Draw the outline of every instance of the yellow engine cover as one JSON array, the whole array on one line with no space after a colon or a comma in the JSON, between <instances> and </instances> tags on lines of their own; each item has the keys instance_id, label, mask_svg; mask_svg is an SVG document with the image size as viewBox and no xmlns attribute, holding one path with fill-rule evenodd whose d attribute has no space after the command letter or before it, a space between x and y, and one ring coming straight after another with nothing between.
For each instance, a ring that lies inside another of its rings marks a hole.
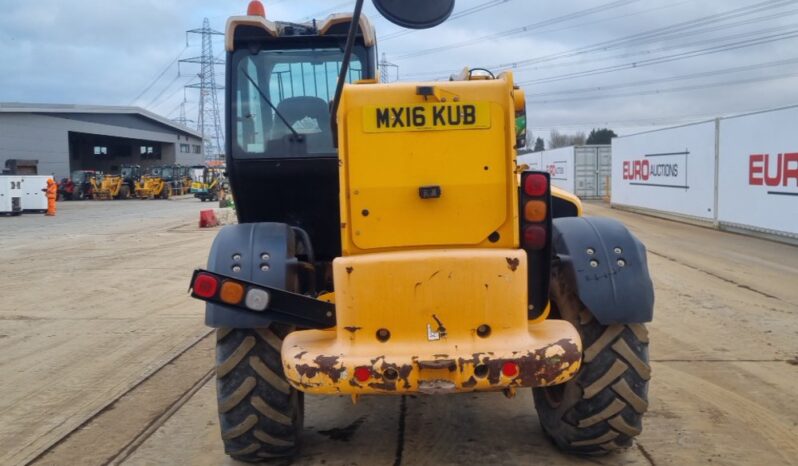
<instances>
[{"instance_id":1,"label":"yellow engine cover","mask_svg":"<svg viewBox=\"0 0 798 466\"><path fill-rule=\"evenodd\" d=\"M439 82L419 84L413 83L347 85L344 91L338 116L341 190L342 246L344 255L350 255L402 249L453 247L513 248L518 247L517 184L515 173L515 116L512 75L506 74L494 80Z\"/></svg>"}]
</instances>

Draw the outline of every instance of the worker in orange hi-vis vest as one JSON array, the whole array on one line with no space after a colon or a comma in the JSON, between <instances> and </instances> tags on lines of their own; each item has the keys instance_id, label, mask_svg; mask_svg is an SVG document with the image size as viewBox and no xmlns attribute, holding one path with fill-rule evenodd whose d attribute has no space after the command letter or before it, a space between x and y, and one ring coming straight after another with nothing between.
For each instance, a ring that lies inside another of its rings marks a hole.
<instances>
[{"instance_id":1,"label":"worker in orange hi-vis vest","mask_svg":"<svg viewBox=\"0 0 798 466\"><path fill-rule=\"evenodd\" d=\"M48 208L46 214L48 216L55 216L56 212L56 203L57 193L58 187L53 178L49 178L47 181L47 187L45 191L48 201Z\"/></svg>"}]
</instances>

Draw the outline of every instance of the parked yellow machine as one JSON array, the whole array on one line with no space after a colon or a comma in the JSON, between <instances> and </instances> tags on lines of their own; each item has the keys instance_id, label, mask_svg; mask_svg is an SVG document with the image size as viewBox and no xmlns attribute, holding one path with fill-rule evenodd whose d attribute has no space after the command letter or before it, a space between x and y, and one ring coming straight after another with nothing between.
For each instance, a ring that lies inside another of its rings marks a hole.
<instances>
[{"instance_id":1,"label":"parked yellow machine","mask_svg":"<svg viewBox=\"0 0 798 466\"><path fill-rule=\"evenodd\" d=\"M121 197L123 185L121 176L117 175L104 175L101 177L92 177L91 179L93 199L98 200L112 200Z\"/></svg>"},{"instance_id":2,"label":"parked yellow machine","mask_svg":"<svg viewBox=\"0 0 798 466\"><path fill-rule=\"evenodd\" d=\"M653 292L643 244L615 220L585 217L577 197L552 188L548 173L529 171L516 165L516 148L525 144L526 102L512 75L468 70L447 82L378 84L376 80L376 33L361 12L364 0L357 0L354 13L305 24L269 22L259 1L251 2L248 15L229 19L227 31L228 119L227 166L240 224L225 227L214 241L206 270L195 270L191 284L192 296L206 301L206 324L217 328L217 394L222 435L228 455L248 461L296 454L303 424L303 392L325 395L406 395L501 391L510 396L518 389L532 388L542 429L565 451L592 455L627 447L640 432L650 374L645 324L653 317ZM454 7L454 0L373 0L379 12L398 25L421 28L443 23ZM304 87L299 96L275 84L296 72L316 74L329 61L339 73L333 93L330 86Z\"/></svg>"},{"instance_id":3,"label":"parked yellow machine","mask_svg":"<svg viewBox=\"0 0 798 466\"><path fill-rule=\"evenodd\" d=\"M121 200L130 199L134 192L138 181L141 175L141 168L137 165L123 165L120 170L119 174L106 174L96 175L90 178L90 183L92 187L92 197L96 200L112 200L117 199Z\"/></svg>"},{"instance_id":4,"label":"parked yellow machine","mask_svg":"<svg viewBox=\"0 0 798 466\"><path fill-rule=\"evenodd\" d=\"M193 181L191 176L189 167L177 165L173 167L174 173L174 178L172 186L172 194L182 196L190 193Z\"/></svg>"},{"instance_id":5,"label":"parked yellow machine","mask_svg":"<svg viewBox=\"0 0 798 466\"><path fill-rule=\"evenodd\" d=\"M140 199L169 199L171 195L171 190L167 181L162 177L163 167L151 167L146 170L145 174L136 185L135 192L135 196Z\"/></svg>"},{"instance_id":6,"label":"parked yellow machine","mask_svg":"<svg viewBox=\"0 0 798 466\"><path fill-rule=\"evenodd\" d=\"M202 202L219 200L221 188L221 182L223 178L222 170L217 168L213 168L205 166L195 166L190 169L192 182L191 187L191 193Z\"/></svg>"}]
</instances>

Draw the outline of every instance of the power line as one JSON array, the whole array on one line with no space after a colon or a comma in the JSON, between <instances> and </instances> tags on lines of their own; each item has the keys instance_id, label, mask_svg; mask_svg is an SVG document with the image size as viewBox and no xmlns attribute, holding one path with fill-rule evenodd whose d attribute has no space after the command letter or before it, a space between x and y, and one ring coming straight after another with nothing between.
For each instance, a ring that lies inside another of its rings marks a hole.
<instances>
[{"instance_id":1,"label":"power line","mask_svg":"<svg viewBox=\"0 0 798 466\"><path fill-rule=\"evenodd\" d=\"M682 34L694 28L760 12L770 9L777 8L796 2L796 0L768 0L757 4L695 19L627 36L552 54L527 59L496 66L496 68L514 69L525 65L561 59L597 51L605 51L609 49L631 44L638 45L644 40L649 41L678 34Z\"/></svg>"},{"instance_id":2,"label":"power line","mask_svg":"<svg viewBox=\"0 0 798 466\"><path fill-rule=\"evenodd\" d=\"M601 52L628 45L636 46L648 43L675 37L683 37L746 24L778 17L778 15L774 15L740 21L736 23L716 26L712 28L704 27L712 24L737 18L788 5L796 2L796 0L768 0L759 3L670 25L626 36L555 53L504 64L486 66L490 69L498 68L512 70L527 68L534 64L549 62L591 53ZM785 14L793 14L792 11Z\"/></svg>"},{"instance_id":3,"label":"power line","mask_svg":"<svg viewBox=\"0 0 798 466\"><path fill-rule=\"evenodd\" d=\"M647 49L608 56L583 59L578 62L552 63L533 67L529 65L513 69L514 72L528 72L546 69L568 67L590 63L606 61L625 58L642 55L653 55L658 53L684 49L686 47L690 47L715 43L720 43L725 41L743 38L752 38L758 35L763 35L791 29L795 25L785 25L723 36L684 43L680 43L656 49ZM684 37L695 35L694 33L686 33L679 37ZM784 14L798 14L798 9ZM745 23L752 23L755 21L751 20ZM716 30L722 28L718 27L711 29ZM699 33L703 33L706 31L695 31Z\"/></svg>"},{"instance_id":4,"label":"power line","mask_svg":"<svg viewBox=\"0 0 798 466\"><path fill-rule=\"evenodd\" d=\"M544 130L554 128L576 128L620 126L636 127L649 126L661 126L703 121L716 118L720 115L724 117L758 112L765 110L773 110L772 106L723 112L705 113L674 116L670 116L650 118L650 117L624 120L614 120L594 121L578 123L569 122L567 123L547 124L546 126L527 126L531 130Z\"/></svg>"},{"instance_id":5,"label":"power line","mask_svg":"<svg viewBox=\"0 0 798 466\"><path fill-rule=\"evenodd\" d=\"M607 91L664 83L708 77L732 73L737 73L749 71L756 71L766 68L783 66L798 63L798 58L775 61L721 69L696 73L653 79L637 81L614 85L579 88L540 93L526 93L527 100L531 97L541 97L561 95L571 95Z\"/></svg>"},{"instance_id":6,"label":"power line","mask_svg":"<svg viewBox=\"0 0 798 466\"><path fill-rule=\"evenodd\" d=\"M531 80L518 82L519 85L542 84L565 80L598 75L618 71L633 69L702 56L764 44L798 37L798 29L794 29L788 32L767 36L755 39L745 40L722 45L678 53L655 58L587 70Z\"/></svg>"},{"instance_id":7,"label":"power line","mask_svg":"<svg viewBox=\"0 0 798 466\"><path fill-rule=\"evenodd\" d=\"M447 19L447 23L482 11L491 8L502 5L512 0L490 0L481 4L470 7L453 14ZM387 41L416 32L414 30L406 29L401 29L380 37L380 40Z\"/></svg>"},{"instance_id":8,"label":"power line","mask_svg":"<svg viewBox=\"0 0 798 466\"><path fill-rule=\"evenodd\" d=\"M177 62L188 47L188 46L182 49L178 55L168 64L166 68L153 79L135 98L131 100L129 105L132 105L136 102L154 86L168 71L173 65Z\"/></svg>"},{"instance_id":9,"label":"power line","mask_svg":"<svg viewBox=\"0 0 798 466\"><path fill-rule=\"evenodd\" d=\"M798 77L798 72L794 73L763 77L734 80L672 88L650 90L589 97L569 97L556 99L531 101L527 101L527 104L533 104L537 105L566 102L575 101L583 102L588 101L603 100L613 98L650 95L658 95L666 93L680 92L730 86L735 85L764 82Z\"/></svg>"},{"instance_id":10,"label":"power line","mask_svg":"<svg viewBox=\"0 0 798 466\"><path fill-rule=\"evenodd\" d=\"M597 6L541 21L528 25L499 32L488 35L459 42L417 51L410 52L396 57L396 60L402 60L441 52L469 46L487 41L525 33L550 25L569 21L581 17L586 16L616 8L640 1L641 0L617 0Z\"/></svg>"},{"instance_id":11,"label":"power line","mask_svg":"<svg viewBox=\"0 0 798 466\"><path fill-rule=\"evenodd\" d=\"M149 108L153 106L173 84L179 80L182 76L178 73L174 78L174 79L167 84L144 108Z\"/></svg>"},{"instance_id":12,"label":"power line","mask_svg":"<svg viewBox=\"0 0 798 466\"><path fill-rule=\"evenodd\" d=\"M611 17L587 21L568 26L551 29L544 29L533 33L532 35L547 34L582 28L587 26L619 20L652 12L675 7L687 3L693 3L693 0L683 0L678 2L671 2L667 4L652 8L637 11L621 15L615 15ZM453 70L449 69L443 70L411 73L405 76L409 77L429 77L434 76L441 77L450 75ZM490 66L485 67L490 69Z\"/></svg>"},{"instance_id":13,"label":"power line","mask_svg":"<svg viewBox=\"0 0 798 466\"><path fill-rule=\"evenodd\" d=\"M324 15L330 14L344 7L353 5L353 1L346 1L336 5L323 10L317 11L313 13L309 14L302 19L306 20L311 20L320 17Z\"/></svg>"},{"instance_id":14,"label":"power line","mask_svg":"<svg viewBox=\"0 0 798 466\"><path fill-rule=\"evenodd\" d=\"M185 90L186 86L192 84L197 84L191 82L196 76L189 75L187 76L184 75L183 78L188 78L186 81L179 85L168 95L164 98L159 100L158 102L155 102L151 105L147 108L156 108L169 102L180 90Z\"/></svg>"}]
</instances>

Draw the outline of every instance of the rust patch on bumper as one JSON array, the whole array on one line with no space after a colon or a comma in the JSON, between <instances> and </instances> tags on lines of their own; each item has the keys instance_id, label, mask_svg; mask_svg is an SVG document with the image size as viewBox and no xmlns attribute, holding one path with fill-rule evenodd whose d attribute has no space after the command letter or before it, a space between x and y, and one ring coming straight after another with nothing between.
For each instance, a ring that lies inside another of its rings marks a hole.
<instances>
[{"instance_id":1,"label":"rust patch on bumper","mask_svg":"<svg viewBox=\"0 0 798 466\"><path fill-rule=\"evenodd\" d=\"M319 355L314 360L315 365L306 364L296 365L296 372L302 377L312 379L320 373L326 375L331 379L333 383L337 383L345 370L344 366L336 367L340 358L337 356L327 356Z\"/></svg>"},{"instance_id":2,"label":"rust patch on bumper","mask_svg":"<svg viewBox=\"0 0 798 466\"><path fill-rule=\"evenodd\" d=\"M487 379L491 385L498 385L501 381L503 365L507 362L515 362L519 367L519 373L513 380L513 385L530 386L541 386L550 384L563 374L572 365L580 363L582 355L578 344L569 339L563 339L554 343L518 357L493 359L491 354L485 353L474 353L470 359L460 358L459 362L461 373L464 369L465 365L470 364L474 366L483 365L488 368Z\"/></svg>"}]
</instances>

